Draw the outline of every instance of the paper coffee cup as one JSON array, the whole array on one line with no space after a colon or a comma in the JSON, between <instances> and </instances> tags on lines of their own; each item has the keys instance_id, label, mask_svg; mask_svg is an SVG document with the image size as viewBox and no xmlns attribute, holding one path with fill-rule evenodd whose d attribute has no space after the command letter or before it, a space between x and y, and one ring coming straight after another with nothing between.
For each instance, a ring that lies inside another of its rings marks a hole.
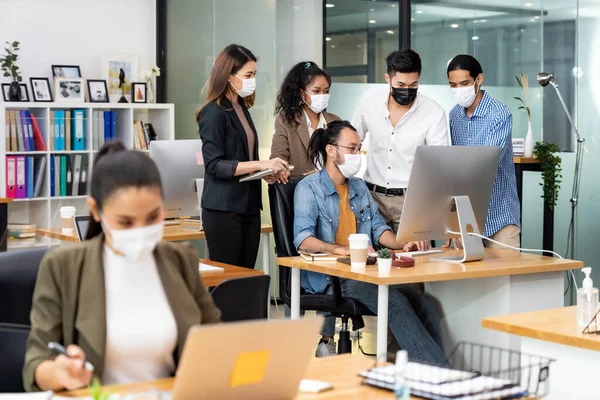
<instances>
[{"instance_id":1,"label":"paper coffee cup","mask_svg":"<svg viewBox=\"0 0 600 400\"><path fill-rule=\"evenodd\" d=\"M71 206L65 206L60 208L59 213L60 213L61 229L62 234L74 234L74 219L76 212L75 207Z\"/></svg>"},{"instance_id":2,"label":"paper coffee cup","mask_svg":"<svg viewBox=\"0 0 600 400\"><path fill-rule=\"evenodd\" d=\"M366 268L367 253L369 244L369 239L368 235L364 234L351 234L348 239L349 239L349 243L351 263L351 268Z\"/></svg>"}]
</instances>

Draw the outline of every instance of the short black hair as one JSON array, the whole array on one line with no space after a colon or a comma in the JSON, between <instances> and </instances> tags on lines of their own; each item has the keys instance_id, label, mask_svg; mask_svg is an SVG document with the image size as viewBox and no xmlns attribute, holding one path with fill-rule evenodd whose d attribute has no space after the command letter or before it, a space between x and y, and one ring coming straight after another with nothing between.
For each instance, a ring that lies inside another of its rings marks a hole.
<instances>
[{"instance_id":1,"label":"short black hair","mask_svg":"<svg viewBox=\"0 0 600 400\"><path fill-rule=\"evenodd\" d=\"M394 51L386 57L387 69L387 73L391 76L397 72L404 73L412 73L416 72L421 76L422 64L419 54L412 50L400 50L398 51Z\"/></svg>"},{"instance_id":2,"label":"short black hair","mask_svg":"<svg viewBox=\"0 0 600 400\"><path fill-rule=\"evenodd\" d=\"M449 72L457 70L463 70L468 71L473 79L476 79L478 75L483 73L481 65L473 56L469 55L462 54L454 57L449 63L447 69L447 75L449 75Z\"/></svg>"}]
</instances>

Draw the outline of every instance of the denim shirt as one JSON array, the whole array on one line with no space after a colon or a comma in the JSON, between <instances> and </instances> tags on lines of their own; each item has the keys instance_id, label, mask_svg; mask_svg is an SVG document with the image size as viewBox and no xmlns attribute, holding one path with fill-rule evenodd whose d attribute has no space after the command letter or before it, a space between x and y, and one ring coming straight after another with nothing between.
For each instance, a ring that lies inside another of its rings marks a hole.
<instances>
[{"instance_id":1,"label":"denim shirt","mask_svg":"<svg viewBox=\"0 0 600 400\"><path fill-rule=\"evenodd\" d=\"M310 175L299 182L295 190L294 199L294 244L297 249L306 238L312 236L326 243L335 244L335 236L338 228L340 213L340 198L334 186L325 169ZM351 178L347 180L349 191L349 202L357 222L357 233L365 234L369 236L371 244L379 244L379 238L387 230L391 230L379 212L378 207L367 188L363 180L356 178ZM323 274L301 270L301 285L308 293L324 293L331 279Z\"/></svg>"}]
</instances>

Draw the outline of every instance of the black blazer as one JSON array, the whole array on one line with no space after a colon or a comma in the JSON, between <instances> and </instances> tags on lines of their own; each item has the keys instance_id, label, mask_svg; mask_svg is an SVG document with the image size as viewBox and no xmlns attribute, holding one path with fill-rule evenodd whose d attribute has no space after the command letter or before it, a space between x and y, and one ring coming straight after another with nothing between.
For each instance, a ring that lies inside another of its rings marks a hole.
<instances>
[{"instance_id":1,"label":"black blazer","mask_svg":"<svg viewBox=\"0 0 600 400\"><path fill-rule=\"evenodd\" d=\"M224 97L220 106L215 102L207 104L202 110L199 116L199 132L202 143L202 150L205 168L205 175L201 207L213 210L240 213L256 210L248 210L248 203L255 205L257 211L262 209L261 194L261 181L257 180L243 183L239 183L239 176L233 176L239 162L250 161L247 135L230 101ZM239 98L239 102L254 133L255 140L253 160L258 160L258 137L252 119L241 98Z\"/></svg>"}]
</instances>

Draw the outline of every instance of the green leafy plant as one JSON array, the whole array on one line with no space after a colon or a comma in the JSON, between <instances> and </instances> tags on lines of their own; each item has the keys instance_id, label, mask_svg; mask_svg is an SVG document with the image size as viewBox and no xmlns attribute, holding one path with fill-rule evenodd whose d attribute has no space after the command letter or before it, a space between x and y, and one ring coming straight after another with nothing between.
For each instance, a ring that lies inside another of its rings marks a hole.
<instances>
[{"instance_id":1,"label":"green leafy plant","mask_svg":"<svg viewBox=\"0 0 600 400\"><path fill-rule=\"evenodd\" d=\"M383 248L378 251L378 257L381 259L390 259L392 258L392 254L390 250L387 248Z\"/></svg>"},{"instance_id":2,"label":"green leafy plant","mask_svg":"<svg viewBox=\"0 0 600 400\"><path fill-rule=\"evenodd\" d=\"M98 377L94 377L93 381L92 382L88 387L90 395L93 400L109 400L110 394L111 393L105 392L103 391L101 383Z\"/></svg>"},{"instance_id":3,"label":"green leafy plant","mask_svg":"<svg viewBox=\"0 0 600 400\"><path fill-rule=\"evenodd\" d=\"M522 73L518 75L517 74L516 79L520 87L523 91L524 95L524 100L520 97L513 97L517 100L521 103L521 106L517 109L521 110L522 109L526 110L529 122L531 119L531 114L529 104L529 89L528 80L527 76Z\"/></svg>"},{"instance_id":4,"label":"green leafy plant","mask_svg":"<svg viewBox=\"0 0 600 400\"><path fill-rule=\"evenodd\" d=\"M543 182L539 184L543 187L543 195L541 196L548 204L550 209L554 209L557 202L559 193L562 176L561 159L558 155L560 149L557 144L540 141L535 144L533 154L540 162Z\"/></svg>"},{"instance_id":5,"label":"green leafy plant","mask_svg":"<svg viewBox=\"0 0 600 400\"><path fill-rule=\"evenodd\" d=\"M3 76L6 77L10 77L15 82L22 82L22 78L19 74L19 68L16 64L18 57L17 51L19 51L19 42L15 41L11 44L11 43L7 41L7 45L8 45L5 49L5 55L0 58L0 67L4 73Z\"/></svg>"}]
</instances>

